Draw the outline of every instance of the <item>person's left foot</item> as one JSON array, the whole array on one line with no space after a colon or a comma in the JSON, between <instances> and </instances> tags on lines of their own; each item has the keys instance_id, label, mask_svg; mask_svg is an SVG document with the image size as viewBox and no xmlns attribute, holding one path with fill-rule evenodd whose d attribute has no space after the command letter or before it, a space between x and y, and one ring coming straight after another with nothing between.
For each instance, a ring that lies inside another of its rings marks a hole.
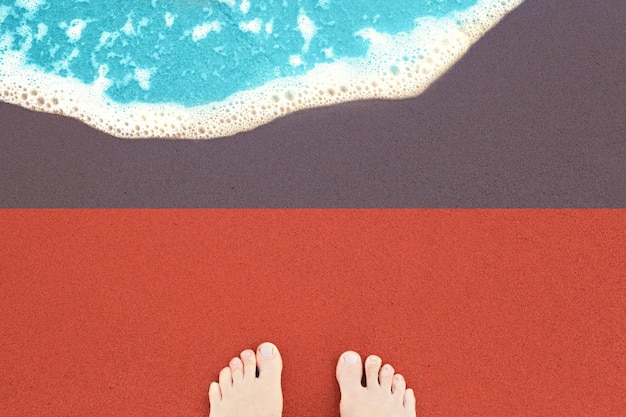
<instances>
[{"instance_id":1,"label":"person's left foot","mask_svg":"<svg viewBox=\"0 0 626 417\"><path fill-rule=\"evenodd\" d=\"M245 350L241 353L241 358L236 357L231 360L229 367L223 368L219 375L219 384L212 381L209 391L210 410L209 417L281 417L283 408L283 399L281 385L282 359L276 346L268 342L259 345L256 355L251 349ZM255 376L258 367L259 377Z\"/></svg>"}]
</instances>

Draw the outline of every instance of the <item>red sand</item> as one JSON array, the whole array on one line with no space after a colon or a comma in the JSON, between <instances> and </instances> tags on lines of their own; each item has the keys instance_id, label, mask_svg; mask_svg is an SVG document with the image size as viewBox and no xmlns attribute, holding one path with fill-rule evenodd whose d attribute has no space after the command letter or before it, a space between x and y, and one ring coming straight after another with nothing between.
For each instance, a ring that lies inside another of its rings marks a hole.
<instances>
[{"instance_id":1,"label":"red sand","mask_svg":"<svg viewBox=\"0 0 626 417\"><path fill-rule=\"evenodd\" d=\"M232 357L267 340L278 345L285 361L283 378L284 416L338 416L339 391L334 374L337 357L350 348L363 355L377 354L403 374L418 397L418 415L465 416L618 416L624 412L624 329L626 261L626 210L37 210L5 210L0 213L0 272L0 416L205 416L208 411L207 388Z\"/></svg>"}]
</instances>

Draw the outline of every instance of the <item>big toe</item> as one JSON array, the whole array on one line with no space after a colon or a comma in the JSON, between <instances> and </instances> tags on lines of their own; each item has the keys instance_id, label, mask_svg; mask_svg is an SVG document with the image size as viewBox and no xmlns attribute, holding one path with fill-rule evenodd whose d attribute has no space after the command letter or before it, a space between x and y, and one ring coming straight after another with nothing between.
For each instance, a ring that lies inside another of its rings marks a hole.
<instances>
[{"instance_id":1,"label":"big toe","mask_svg":"<svg viewBox=\"0 0 626 417\"><path fill-rule=\"evenodd\" d=\"M353 351L346 351L339 358L336 369L336 375L341 391L352 390L362 388L361 382L363 375L363 368L360 355Z\"/></svg>"},{"instance_id":2,"label":"big toe","mask_svg":"<svg viewBox=\"0 0 626 417\"><path fill-rule=\"evenodd\" d=\"M278 349L275 345L269 342L264 342L257 348L257 365L259 372L259 379L276 380L280 381L283 365L282 358Z\"/></svg>"}]
</instances>

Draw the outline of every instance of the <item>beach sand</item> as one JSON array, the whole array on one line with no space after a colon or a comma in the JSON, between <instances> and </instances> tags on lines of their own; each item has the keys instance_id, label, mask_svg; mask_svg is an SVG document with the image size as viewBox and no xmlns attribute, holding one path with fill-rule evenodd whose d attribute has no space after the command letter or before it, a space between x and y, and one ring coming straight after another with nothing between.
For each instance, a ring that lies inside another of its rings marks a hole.
<instances>
[{"instance_id":1,"label":"beach sand","mask_svg":"<svg viewBox=\"0 0 626 417\"><path fill-rule=\"evenodd\" d=\"M0 207L621 207L626 206L626 111L623 70L626 59L618 44L626 37L619 1L581 2L527 0L480 40L449 72L417 98L397 101L365 101L303 111L235 136L204 141L116 139L69 118L33 112L8 104L0 103Z\"/></svg>"}]
</instances>

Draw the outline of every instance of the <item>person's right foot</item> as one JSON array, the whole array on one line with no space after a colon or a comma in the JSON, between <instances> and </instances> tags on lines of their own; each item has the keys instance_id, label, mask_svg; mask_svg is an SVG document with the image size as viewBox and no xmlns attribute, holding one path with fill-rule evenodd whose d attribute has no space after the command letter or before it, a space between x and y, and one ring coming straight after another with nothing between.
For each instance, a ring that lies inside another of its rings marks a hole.
<instances>
[{"instance_id":1,"label":"person's right foot","mask_svg":"<svg viewBox=\"0 0 626 417\"><path fill-rule=\"evenodd\" d=\"M283 399L281 385L282 359L277 347L268 341L258 346L257 353L250 349L245 350L241 353L241 357L236 357L231 360L229 367L223 368L219 375L219 383L215 382L210 384L209 392L210 410L209 417L281 417L283 409ZM258 369L259 377L255 375Z\"/></svg>"},{"instance_id":2,"label":"person's right foot","mask_svg":"<svg viewBox=\"0 0 626 417\"><path fill-rule=\"evenodd\" d=\"M363 368L360 355L352 351L347 351L342 354L337 364L336 375L340 388L341 394L340 411L341 417L416 417L416 402L413 389L406 389L405 379L399 374L394 375L394 370L392 366L387 364L381 368L382 361L379 357L372 355L367 358L365 362L366 387L362 386L361 382L363 374Z\"/></svg>"}]
</instances>

